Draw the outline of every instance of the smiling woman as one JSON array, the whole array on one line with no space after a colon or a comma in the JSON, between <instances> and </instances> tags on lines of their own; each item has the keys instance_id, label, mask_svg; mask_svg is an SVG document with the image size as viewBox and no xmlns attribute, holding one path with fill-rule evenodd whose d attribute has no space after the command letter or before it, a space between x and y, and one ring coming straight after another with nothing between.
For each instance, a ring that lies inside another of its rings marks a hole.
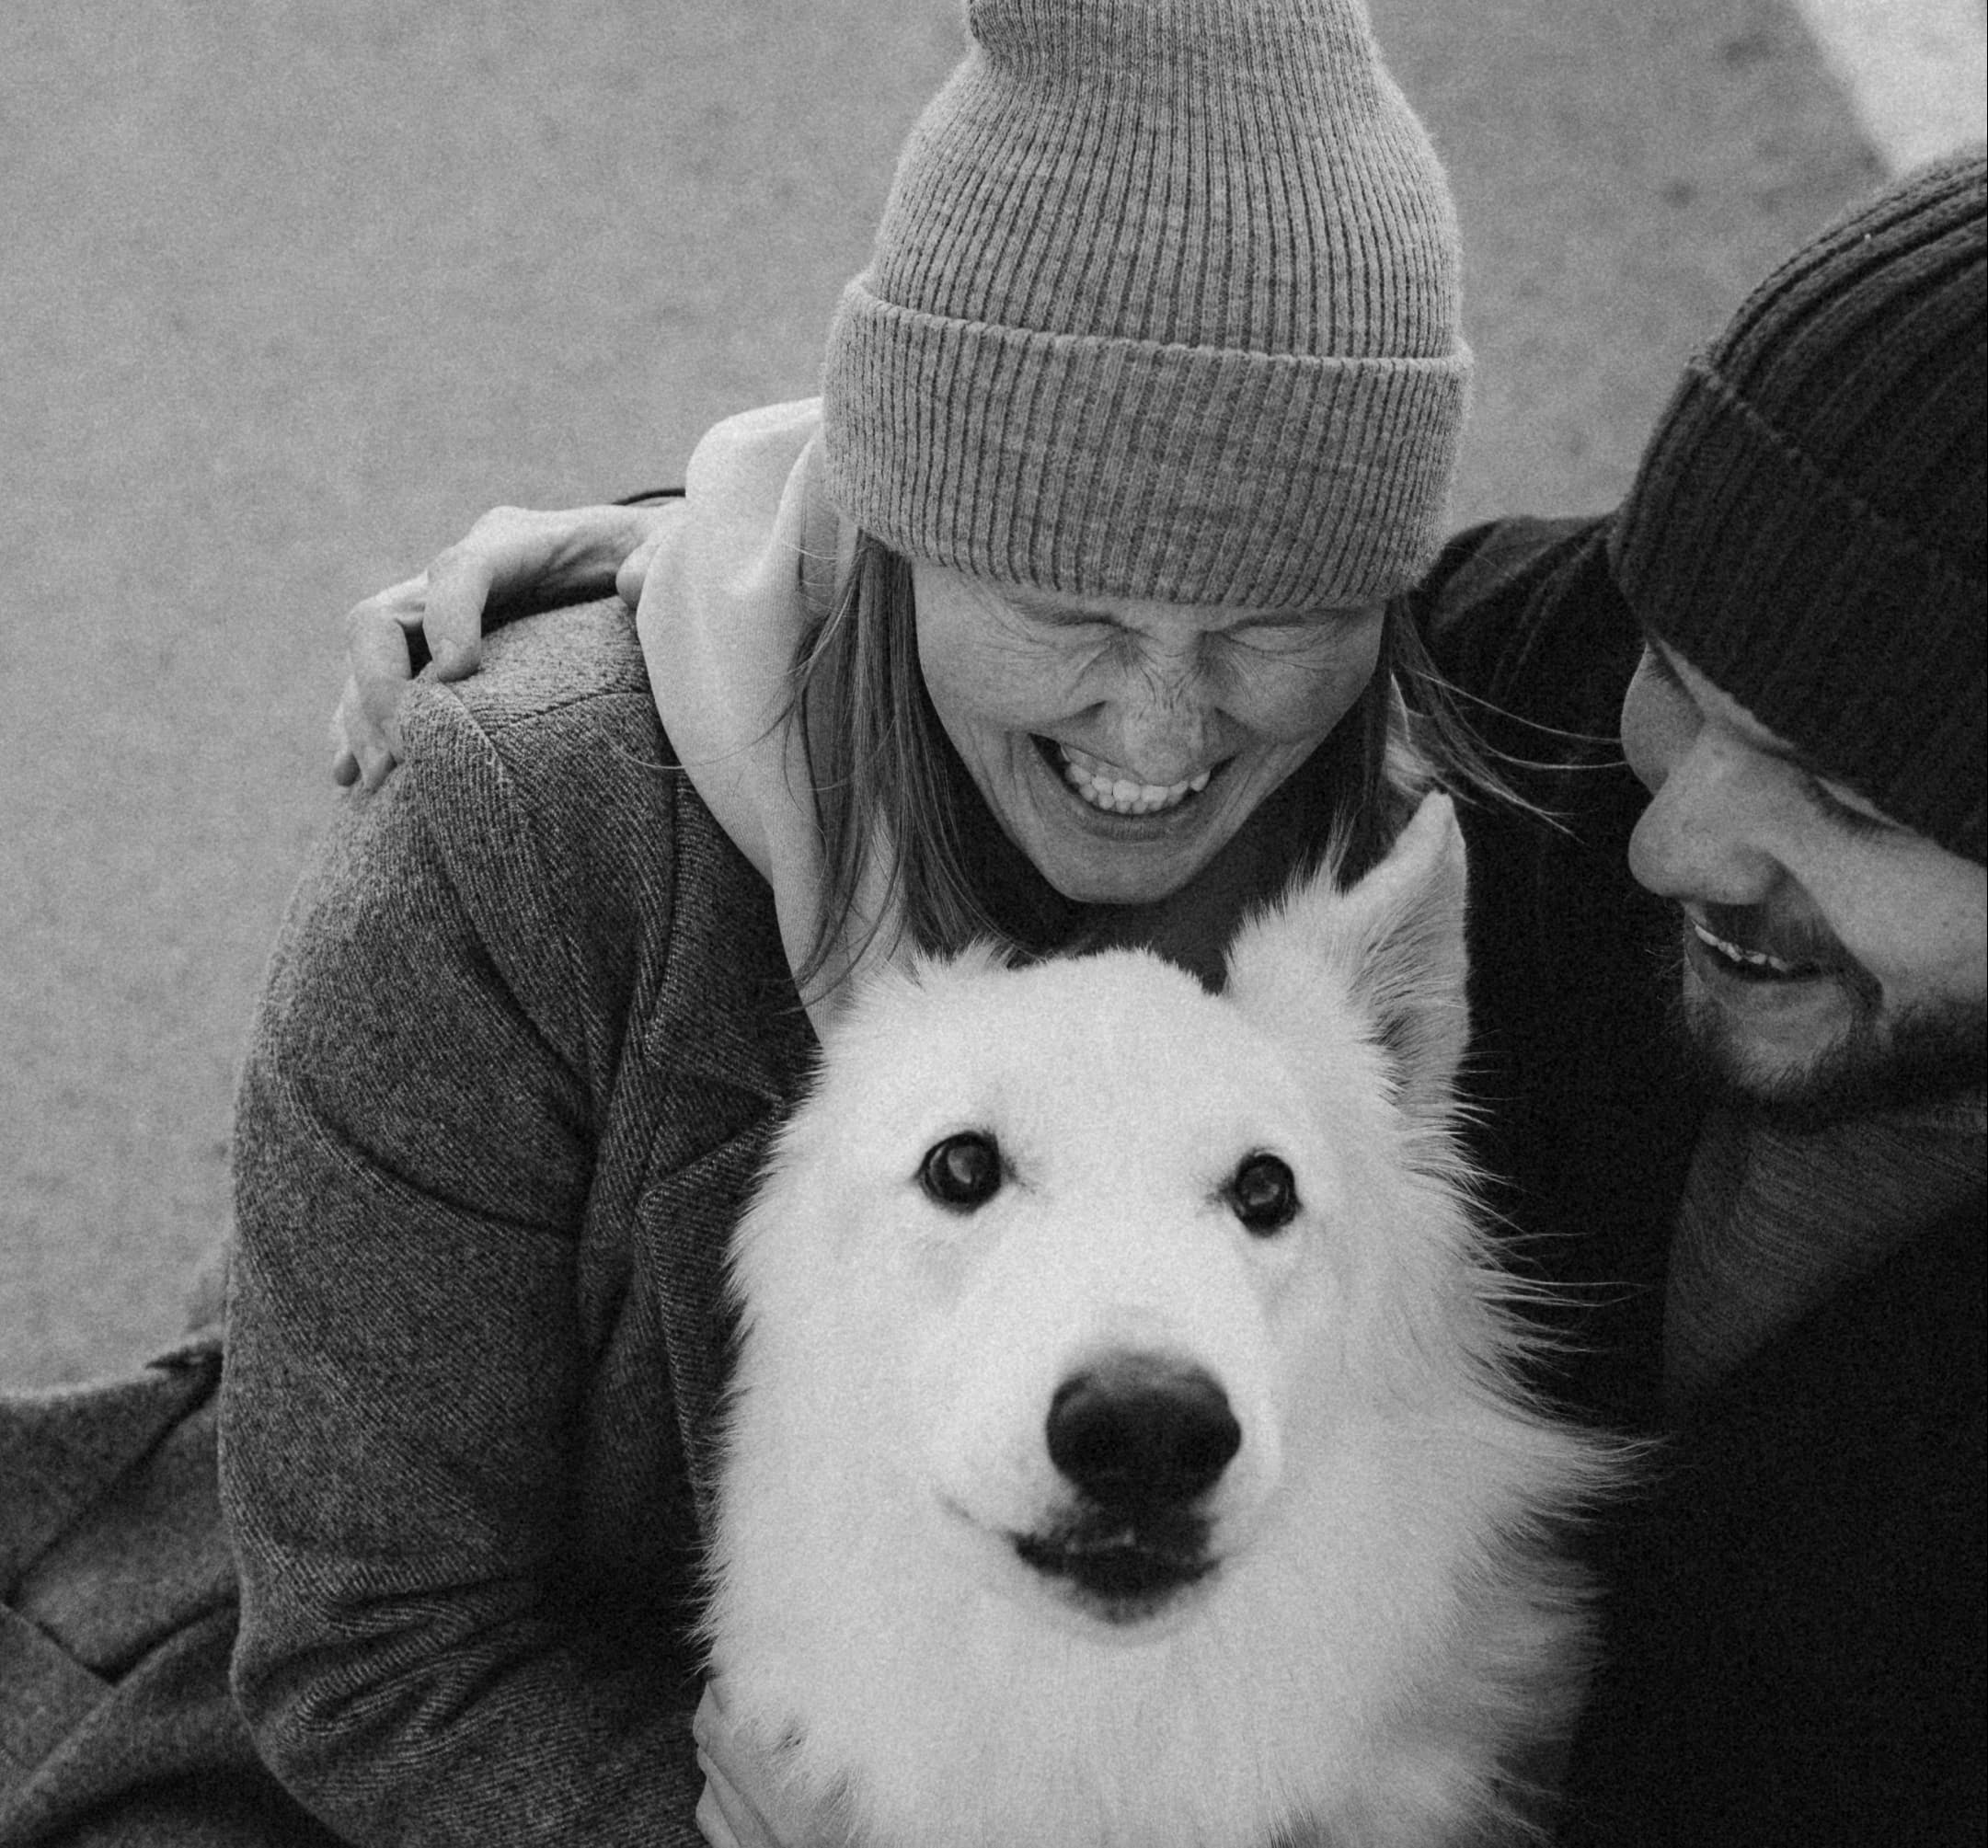
<instances>
[{"instance_id":1,"label":"smiling woman","mask_svg":"<svg viewBox=\"0 0 1988 1848\"><path fill-rule=\"evenodd\" d=\"M1382 602L1269 612L1068 593L998 582L892 553L871 534L850 543L845 596L810 633L794 704L820 824L824 873L819 914L796 963L803 985L862 958L878 926L879 855L894 861L891 931L925 947L953 949L992 935L1028 950L1143 940L1212 980L1235 918L1313 863L1328 839L1349 880L1377 860L1405 815L1404 792L1427 775L1510 798L1497 769L1460 721L1406 614ZM707 701L688 695L673 668L657 684L673 734L696 740L692 755L736 761L741 739L714 732ZM858 587L875 614L859 619Z\"/></svg>"},{"instance_id":2,"label":"smiling woman","mask_svg":"<svg viewBox=\"0 0 1988 1848\"><path fill-rule=\"evenodd\" d=\"M1400 686L1418 662L1389 606L1435 551L1465 396L1454 216L1442 170L1350 0L971 0L971 51L907 143L872 254L829 329L822 398L731 418L698 442L674 506L586 511L537 531L539 544L599 567L561 586L637 597L636 634L611 603L500 637L486 675L408 697L404 768L350 817L289 921L243 1080L223 1480L246 1587L235 1684L259 1749L285 1783L356 1842L817 1841L764 1750L730 1736L688 1624L726 1354L722 1254L774 1130L802 1088L811 1040L875 963L998 932L1026 955L1129 940L1212 976L1242 914L1333 852L1349 878L1380 855L1422 778ZM684 1721L702 1693L701 1763L689 1759Z\"/></svg>"},{"instance_id":3,"label":"smiling woman","mask_svg":"<svg viewBox=\"0 0 1988 1848\"><path fill-rule=\"evenodd\" d=\"M1011 587L921 560L883 577L889 614L870 627L875 699L888 721L845 780L830 756L815 767L830 850L847 840L852 867L874 849L864 819L887 812L888 787L933 791L941 801L899 816L894 838L922 844L905 855L904 924L914 940L953 947L990 931L1026 941L1076 923L1062 903L1148 907L1178 896L1214 864L1268 798L1304 765L1362 700L1374 711L1373 737L1385 736L1392 690L1373 676L1384 628L1381 608L1266 613ZM1369 768L1368 727L1353 725L1322 774L1339 793L1348 815L1372 813L1374 840L1385 840L1389 810ZM1016 884L974 876L961 820L977 805L1049 890L1027 882L1030 903L1017 911ZM803 700L833 678L838 647L853 668L866 651L865 633L847 623L814 660ZM848 906L833 896L823 916L824 939L847 927Z\"/></svg>"}]
</instances>

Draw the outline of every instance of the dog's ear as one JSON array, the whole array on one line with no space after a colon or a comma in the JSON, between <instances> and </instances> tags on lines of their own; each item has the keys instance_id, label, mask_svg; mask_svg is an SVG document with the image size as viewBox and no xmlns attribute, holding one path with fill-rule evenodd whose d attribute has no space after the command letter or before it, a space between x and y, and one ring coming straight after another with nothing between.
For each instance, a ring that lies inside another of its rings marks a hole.
<instances>
[{"instance_id":1,"label":"dog's ear","mask_svg":"<svg viewBox=\"0 0 1988 1848\"><path fill-rule=\"evenodd\" d=\"M1228 991L1247 1012L1284 1036L1299 1032L1335 994L1350 1001L1394 1068L1400 1105L1416 1117L1447 1121L1468 1036L1465 937L1466 860L1462 834L1450 798L1437 791L1425 798L1384 859L1349 890L1338 891L1329 867L1239 934L1228 959Z\"/></svg>"}]
</instances>

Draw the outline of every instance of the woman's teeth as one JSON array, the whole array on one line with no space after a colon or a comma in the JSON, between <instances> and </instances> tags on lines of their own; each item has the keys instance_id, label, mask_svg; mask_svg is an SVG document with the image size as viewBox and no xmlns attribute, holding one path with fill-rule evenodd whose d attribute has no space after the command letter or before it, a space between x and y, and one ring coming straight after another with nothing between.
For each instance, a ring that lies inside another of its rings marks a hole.
<instances>
[{"instance_id":1,"label":"woman's teeth","mask_svg":"<svg viewBox=\"0 0 1988 1848\"><path fill-rule=\"evenodd\" d=\"M1130 815L1150 815L1172 809L1203 788L1210 779L1211 769L1204 769L1189 779L1169 786L1155 786L1135 781L1109 764L1067 744L1056 744L1063 776L1069 786L1090 806L1108 812Z\"/></svg>"}]
</instances>

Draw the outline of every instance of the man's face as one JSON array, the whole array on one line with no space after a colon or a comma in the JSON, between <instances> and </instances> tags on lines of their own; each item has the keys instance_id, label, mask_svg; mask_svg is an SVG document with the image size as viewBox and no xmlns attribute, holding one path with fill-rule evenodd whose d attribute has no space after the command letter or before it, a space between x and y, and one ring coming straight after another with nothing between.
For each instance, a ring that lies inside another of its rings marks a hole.
<instances>
[{"instance_id":1,"label":"man's face","mask_svg":"<svg viewBox=\"0 0 1988 1848\"><path fill-rule=\"evenodd\" d=\"M1641 884L1682 907L1682 1008L1691 1036L1726 1083L1754 1100L1812 1121L1980 1085L1983 1077L1984 991L1988 991L1988 871L1891 821L1851 790L1818 773L1800 754L1672 651L1651 640L1627 692L1622 717L1623 749L1652 798L1631 838L1630 867Z\"/></svg>"}]
</instances>

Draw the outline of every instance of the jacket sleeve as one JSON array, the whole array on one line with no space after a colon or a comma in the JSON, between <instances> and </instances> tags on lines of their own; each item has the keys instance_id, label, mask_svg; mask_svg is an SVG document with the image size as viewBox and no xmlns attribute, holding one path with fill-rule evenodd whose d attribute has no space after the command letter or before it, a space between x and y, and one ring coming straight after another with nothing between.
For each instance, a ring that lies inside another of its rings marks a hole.
<instances>
[{"instance_id":1,"label":"jacket sleeve","mask_svg":"<svg viewBox=\"0 0 1988 1848\"><path fill-rule=\"evenodd\" d=\"M243 1585L235 1693L268 1763L300 1799L354 1843L694 1843L698 1782L687 1738L684 1663L630 1659L615 1618L572 1590L584 1372L575 1303L576 1257L596 1151L591 1037L603 1031L522 802L492 742L452 698L433 694L419 746L381 793L349 809L291 909L257 1020L240 1091L236 1139L238 1236L224 1389L223 1487Z\"/></svg>"}]
</instances>

